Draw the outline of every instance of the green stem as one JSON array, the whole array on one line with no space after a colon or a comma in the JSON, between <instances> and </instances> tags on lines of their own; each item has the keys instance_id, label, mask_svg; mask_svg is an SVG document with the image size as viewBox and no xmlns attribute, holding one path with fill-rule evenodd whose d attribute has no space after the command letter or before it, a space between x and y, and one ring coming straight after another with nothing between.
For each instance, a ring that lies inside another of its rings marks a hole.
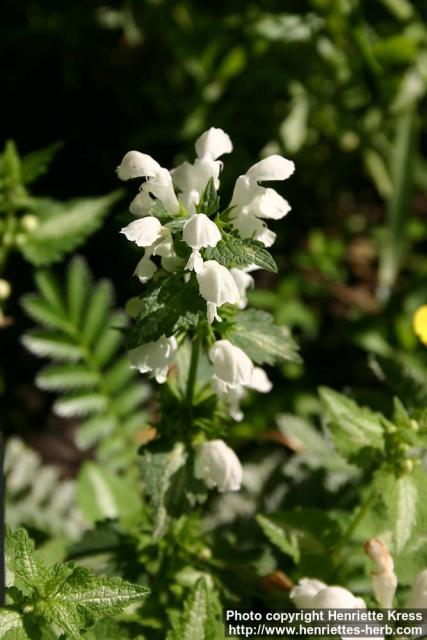
<instances>
[{"instance_id":1,"label":"green stem","mask_svg":"<svg viewBox=\"0 0 427 640\"><path fill-rule=\"evenodd\" d=\"M332 552L331 556L333 565L335 565L340 561L342 553L352 538L355 531L365 516L369 511L375 502L376 496L375 492L371 492L365 501L360 507L347 529L344 534L340 542Z\"/></svg>"},{"instance_id":2,"label":"green stem","mask_svg":"<svg viewBox=\"0 0 427 640\"><path fill-rule=\"evenodd\" d=\"M196 333L193 340L192 345L190 365L187 383L186 392L186 397L189 410L192 417L192 412L194 391L197 372L201 339L200 331L196 331Z\"/></svg>"}]
</instances>

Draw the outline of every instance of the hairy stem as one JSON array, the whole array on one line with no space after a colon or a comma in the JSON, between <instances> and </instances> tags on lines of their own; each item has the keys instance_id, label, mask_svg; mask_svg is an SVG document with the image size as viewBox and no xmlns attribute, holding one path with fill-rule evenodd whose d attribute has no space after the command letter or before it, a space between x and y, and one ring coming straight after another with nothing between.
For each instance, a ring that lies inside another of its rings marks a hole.
<instances>
[{"instance_id":1,"label":"hairy stem","mask_svg":"<svg viewBox=\"0 0 427 640\"><path fill-rule=\"evenodd\" d=\"M340 542L333 550L331 556L333 565L336 565L341 559L342 554L358 526L375 502L376 496L374 491L368 494L366 499L362 504L347 528Z\"/></svg>"}]
</instances>

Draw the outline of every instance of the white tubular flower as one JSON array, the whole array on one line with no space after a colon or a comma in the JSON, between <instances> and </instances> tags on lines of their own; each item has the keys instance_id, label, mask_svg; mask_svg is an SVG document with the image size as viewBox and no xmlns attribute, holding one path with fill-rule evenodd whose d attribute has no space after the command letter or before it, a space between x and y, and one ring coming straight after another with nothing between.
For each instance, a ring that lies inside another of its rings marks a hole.
<instances>
[{"instance_id":1,"label":"white tubular flower","mask_svg":"<svg viewBox=\"0 0 427 640\"><path fill-rule=\"evenodd\" d=\"M327 585L319 580L306 578L302 578L295 587L294 586L290 593L290 597L294 604L298 608L312 608L312 603L314 598L319 592L321 590L327 587Z\"/></svg>"},{"instance_id":2,"label":"white tubular flower","mask_svg":"<svg viewBox=\"0 0 427 640\"><path fill-rule=\"evenodd\" d=\"M368 541L365 545L365 550L370 559L372 560L375 566L375 570L372 575L372 584L375 597L381 607L386 608L392 608L393 600L397 586L397 578L394 572L394 563L388 549L382 540L377 537Z\"/></svg>"},{"instance_id":3,"label":"white tubular flower","mask_svg":"<svg viewBox=\"0 0 427 640\"><path fill-rule=\"evenodd\" d=\"M134 215L143 216L147 215L155 202L155 198L159 199L164 205L166 209L169 213L174 214L179 211L179 203L175 193L170 172L166 169L160 167L155 175L142 184L140 191L131 203L130 210Z\"/></svg>"},{"instance_id":4,"label":"white tubular flower","mask_svg":"<svg viewBox=\"0 0 427 640\"><path fill-rule=\"evenodd\" d=\"M266 373L262 368L258 367L254 367L252 373L250 381L248 387L262 393L266 393L270 392L273 386Z\"/></svg>"},{"instance_id":5,"label":"white tubular flower","mask_svg":"<svg viewBox=\"0 0 427 640\"><path fill-rule=\"evenodd\" d=\"M200 294L207 302L207 312L209 325L215 320L221 321L216 309L226 303L237 304L239 300L239 293L235 282L228 269L212 259L204 263L202 268L197 274Z\"/></svg>"},{"instance_id":6,"label":"white tubular flower","mask_svg":"<svg viewBox=\"0 0 427 640\"><path fill-rule=\"evenodd\" d=\"M173 337L167 338L163 336L155 342L150 342L131 350L129 354L132 368L136 368L141 373L152 372L157 382L161 384L165 382L167 377L169 364L174 355L177 350L177 340Z\"/></svg>"},{"instance_id":7,"label":"white tubular flower","mask_svg":"<svg viewBox=\"0 0 427 640\"><path fill-rule=\"evenodd\" d=\"M243 310L247 305L247 296L246 292L248 288L254 287L254 279L244 270L236 268L231 268L230 272L235 282L238 289L239 294L239 298L238 307Z\"/></svg>"},{"instance_id":8,"label":"white tubular flower","mask_svg":"<svg viewBox=\"0 0 427 640\"><path fill-rule=\"evenodd\" d=\"M233 150L233 146L229 136L222 129L212 127L205 132L196 140L195 147L198 158L208 158L212 160L216 160L223 155L229 153Z\"/></svg>"},{"instance_id":9,"label":"white tubular flower","mask_svg":"<svg viewBox=\"0 0 427 640\"><path fill-rule=\"evenodd\" d=\"M292 589L290 596L294 603L299 608L343 608L347 609L362 608L367 608L364 600L355 596L348 590L342 587L336 586L327 586L321 581L304 578L300 580L297 586Z\"/></svg>"},{"instance_id":10,"label":"white tubular flower","mask_svg":"<svg viewBox=\"0 0 427 640\"><path fill-rule=\"evenodd\" d=\"M261 187L258 183L267 180L285 180L294 172L294 163L278 155L273 155L262 160L251 167L246 174L239 177L236 182L230 206L234 208L231 213L234 228L238 230L243 239L252 237L262 242L267 246L271 246L275 239L275 235L267 229L260 219L264 218L277 220L283 218L290 210L289 203L273 189Z\"/></svg>"},{"instance_id":11,"label":"white tubular flower","mask_svg":"<svg viewBox=\"0 0 427 640\"><path fill-rule=\"evenodd\" d=\"M162 237L162 227L160 221L156 218L152 216L147 217L136 220L125 227L121 229L120 233L123 233L129 241L134 241L139 247L149 247L157 240Z\"/></svg>"},{"instance_id":12,"label":"white tubular flower","mask_svg":"<svg viewBox=\"0 0 427 640\"><path fill-rule=\"evenodd\" d=\"M139 261L133 274L137 276L141 283L145 283L151 279L157 270L157 266L150 258L148 254L145 254L143 258Z\"/></svg>"},{"instance_id":13,"label":"white tubular flower","mask_svg":"<svg viewBox=\"0 0 427 640\"><path fill-rule=\"evenodd\" d=\"M242 467L238 458L232 449L226 445L224 441L219 439L203 443L199 446L196 454L195 467L195 476L204 481L209 488L217 488L219 492L234 491L238 491L241 485L243 473Z\"/></svg>"},{"instance_id":14,"label":"white tubular flower","mask_svg":"<svg viewBox=\"0 0 427 640\"><path fill-rule=\"evenodd\" d=\"M192 216L183 226L183 239L193 250L191 255L186 265L186 269L193 270L197 273L203 268L203 261L200 252L200 248L215 247L221 239L221 234L216 224L212 221L203 212Z\"/></svg>"},{"instance_id":15,"label":"white tubular flower","mask_svg":"<svg viewBox=\"0 0 427 640\"><path fill-rule=\"evenodd\" d=\"M252 362L244 351L227 340L219 340L213 345L209 351L209 357L213 365L215 382L219 390L226 392L231 388L238 386L246 386L250 384L252 377L254 367Z\"/></svg>"},{"instance_id":16,"label":"white tubular flower","mask_svg":"<svg viewBox=\"0 0 427 640\"><path fill-rule=\"evenodd\" d=\"M409 598L406 604L406 608L415 608L422 609L427 608L427 569L424 569L415 579L413 584Z\"/></svg>"},{"instance_id":17,"label":"white tubular flower","mask_svg":"<svg viewBox=\"0 0 427 640\"><path fill-rule=\"evenodd\" d=\"M196 142L196 148L197 158L194 163L184 162L172 171L173 182L181 193L180 198L185 206L191 213L195 213L195 207L199 202L209 180L213 177L216 190L219 186L219 174L222 167L222 163L216 159L225 153L231 152L232 148L232 144L228 135L222 129L211 128L200 136Z\"/></svg>"},{"instance_id":18,"label":"white tubular flower","mask_svg":"<svg viewBox=\"0 0 427 640\"><path fill-rule=\"evenodd\" d=\"M123 158L121 163L117 168L117 173L119 178L124 181L138 177L153 177L161 170L161 166L150 156L136 151L129 151Z\"/></svg>"}]
</instances>

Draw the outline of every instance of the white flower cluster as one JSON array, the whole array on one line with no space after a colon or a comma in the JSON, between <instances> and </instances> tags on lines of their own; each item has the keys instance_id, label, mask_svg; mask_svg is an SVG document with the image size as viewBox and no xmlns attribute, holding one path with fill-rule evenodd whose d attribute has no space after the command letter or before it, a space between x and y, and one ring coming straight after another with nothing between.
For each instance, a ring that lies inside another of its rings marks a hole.
<instances>
[{"instance_id":1,"label":"white flower cluster","mask_svg":"<svg viewBox=\"0 0 427 640\"><path fill-rule=\"evenodd\" d=\"M211 128L200 136L195 145L197 157L193 163L185 162L170 171L160 166L151 156L135 151L127 152L117 170L120 179L145 178L139 192L130 205L130 211L138 218L120 230L127 238L145 251L136 267L135 274L143 284L152 279L158 268L153 258L158 257L162 268L169 272L182 273L184 284L194 271L200 295L207 302L207 319L209 324L222 321L217 309L228 303L244 309L247 303L247 289L253 285L253 279L249 272L257 268L254 264L243 269L226 267L213 259L204 259L203 250L216 247L222 239L223 220L209 218L209 211L203 211L203 198L210 181L218 191L222 163L218 158L234 149L229 137L222 129ZM294 163L278 155L271 155L252 166L246 173L238 178L227 211L226 223L230 231L244 239L255 239L267 247L272 245L276 236L266 225L265 219L279 220L289 212L290 206L277 192L260 184L265 181L283 181L294 172ZM268 393L272 386L265 372L254 365L245 352L227 340L222 339L215 342L208 353L213 366L212 384L215 391L228 405L231 417L240 421L243 416L238 404L249 388ZM200 444L197 451L195 473L210 487L217 487L219 491L238 490L241 484L242 468L234 452L220 439ZM165 382L171 362L178 348L176 338L164 336L134 349L130 352L131 364L142 373L152 372L158 383ZM174 239L188 246L190 254L186 261L175 253Z\"/></svg>"},{"instance_id":2,"label":"white flower cluster","mask_svg":"<svg viewBox=\"0 0 427 640\"><path fill-rule=\"evenodd\" d=\"M117 170L120 179L145 178L139 192L130 205L130 211L139 218L120 230L129 240L144 248L144 255L136 267L135 273L143 284L152 278L157 269L153 256L159 256L164 269L170 271L182 263L174 251L171 230L165 226L151 212L156 199L161 201L170 216L182 215L186 217L182 230L182 240L190 247L192 252L185 266L187 270L196 272L201 296L207 301L208 322L222 321L216 310L226 303L235 304L243 308L246 302L246 288L252 284L252 279L245 270L235 269L230 270L213 260L203 261L200 251L209 247L215 247L221 239L221 232L217 224L198 208L208 182L212 179L217 190L222 163L218 158L232 151L232 144L228 135L221 129L211 128L200 136L195 144L197 157L193 163L185 162L170 171L160 166L151 156L133 150L126 154ZM232 227L244 238L255 238L267 246L272 246L276 235L266 227L264 219L279 220L290 210L289 204L273 189L260 186L259 182L285 180L294 172L294 163L280 156L271 155L252 166L246 173L237 179L230 205L230 216Z\"/></svg>"}]
</instances>

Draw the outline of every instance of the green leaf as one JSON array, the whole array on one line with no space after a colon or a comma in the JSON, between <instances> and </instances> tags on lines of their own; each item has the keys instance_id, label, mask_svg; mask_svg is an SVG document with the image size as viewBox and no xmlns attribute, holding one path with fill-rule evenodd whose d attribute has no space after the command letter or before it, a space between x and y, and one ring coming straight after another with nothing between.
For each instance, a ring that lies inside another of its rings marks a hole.
<instances>
[{"instance_id":1,"label":"green leaf","mask_svg":"<svg viewBox=\"0 0 427 640\"><path fill-rule=\"evenodd\" d=\"M288 532L278 525L271 519L261 515L256 518L264 533L273 545L277 546L282 552L291 557L296 564L299 562L300 557L300 553L297 534L292 531Z\"/></svg>"},{"instance_id":2,"label":"green leaf","mask_svg":"<svg viewBox=\"0 0 427 640\"><path fill-rule=\"evenodd\" d=\"M25 334L22 338L22 342L29 351L40 357L49 357L55 360L62 360L74 362L80 359L82 354L80 345L76 344L69 338L61 333L38 330L34 330Z\"/></svg>"},{"instance_id":3,"label":"green leaf","mask_svg":"<svg viewBox=\"0 0 427 640\"><path fill-rule=\"evenodd\" d=\"M87 299L90 285L90 278L88 268L84 259L80 257L75 257L70 263L67 270L67 281L66 285L67 299L67 307L70 318L73 323L79 327L81 320Z\"/></svg>"},{"instance_id":4,"label":"green leaf","mask_svg":"<svg viewBox=\"0 0 427 640\"><path fill-rule=\"evenodd\" d=\"M66 320L60 315L40 296L35 294L27 294L21 299L21 303L26 313L34 320L45 326L63 330L67 330L69 326Z\"/></svg>"},{"instance_id":5,"label":"green leaf","mask_svg":"<svg viewBox=\"0 0 427 640\"><path fill-rule=\"evenodd\" d=\"M23 184L30 184L37 180L42 175L46 173L54 157L61 147L63 146L61 142L56 142L52 144L34 152L25 155L22 159L22 166L21 168Z\"/></svg>"},{"instance_id":6,"label":"green leaf","mask_svg":"<svg viewBox=\"0 0 427 640\"><path fill-rule=\"evenodd\" d=\"M166 636L166 640L221 640L224 636L220 625L216 624L216 614L210 595L206 579L202 577L193 588L185 603L183 612L179 619L175 622L174 627Z\"/></svg>"},{"instance_id":7,"label":"green leaf","mask_svg":"<svg viewBox=\"0 0 427 640\"><path fill-rule=\"evenodd\" d=\"M215 188L214 180L211 176L205 188L203 195L199 204L197 208L198 211L203 213L208 216L212 216L218 212L220 203L220 199Z\"/></svg>"},{"instance_id":8,"label":"green leaf","mask_svg":"<svg viewBox=\"0 0 427 640\"><path fill-rule=\"evenodd\" d=\"M50 594L44 601L36 603L36 612L49 622L57 625L67 636L67 640L80 640L82 631L105 617L118 614L131 604L140 602L147 597L149 590L142 586L132 584L117 578L98 576L83 567L75 567L71 574L58 590Z\"/></svg>"},{"instance_id":9,"label":"green leaf","mask_svg":"<svg viewBox=\"0 0 427 640\"><path fill-rule=\"evenodd\" d=\"M128 333L126 339L126 347L130 349L149 342L158 340L163 335L169 337L181 330L187 329L196 324L200 315L205 313L205 302L200 295L194 278L184 285L180 276L170 276L160 282L146 286L141 297L142 308L138 317Z\"/></svg>"},{"instance_id":10,"label":"green leaf","mask_svg":"<svg viewBox=\"0 0 427 640\"><path fill-rule=\"evenodd\" d=\"M171 485L174 481L175 475L185 464L187 455L183 443L177 442L171 451L166 451L152 452L147 449L143 453L141 461L141 470L145 493L149 496L155 515L155 526L152 537L156 540L162 536L165 530L168 520L168 514L166 502L166 498Z\"/></svg>"},{"instance_id":11,"label":"green leaf","mask_svg":"<svg viewBox=\"0 0 427 640\"><path fill-rule=\"evenodd\" d=\"M15 577L15 585L20 588L24 588L26 593L31 593L35 588L42 593L47 575L47 568L45 564L42 560L39 553L35 551L35 545L24 529L18 529L13 533L9 530L7 533L7 553L14 571Z\"/></svg>"},{"instance_id":12,"label":"green leaf","mask_svg":"<svg viewBox=\"0 0 427 640\"><path fill-rule=\"evenodd\" d=\"M121 192L115 192L107 196L74 200L67 203L47 202L43 201L34 213L38 213L41 221L39 225L28 237L21 250L26 259L37 265L47 265L61 260L64 255L84 242L88 236L98 229L103 219L121 196Z\"/></svg>"},{"instance_id":13,"label":"green leaf","mask_svg":"<svg viewBox=\"0 0 427 640\"><path fill-rule=\"evenodd\" d=\"M393 534L393 540L396 554L402 553L410 539L417 521L417 512L419 500L419 494L417 486L415 474L405 474L397 477L393 472L381 471L376 474L374 482L374 488L380 500L384 503L387 513L389 525Z\"/></svg>"},{"instance_id":14,"label":"green leaf","mask_svg":"<svg viewBox=\"0 0 427 640\"><path fill-rule=\"evenodd\" d=\"M0 609L0 638L7 640L23 640L28 637L24 628L22 616L17 612L5 609Z\"/></svg>"},{"instance_id":15,"label":"green leaf","mask_svg":"<svg viewBox=\"0 0 427 640\"><path fill-rule=\"evenodd\" d=\"M91 293L91 297L85 314L84 323L82 334L83 341L86 345L90 345L98 335L100 330L108 323L108 314L111 308L113 300L113 289L110 281L104 280L99 283Z\"/></svg>"},{"instance_id":16,"label":"green leaf","mask_svg":"<svg viewBox=\"0 0 427 640\"><path fill-rule=\"evenodd\" d=\"M93 462L84 464L79 474L77 495L79 506L88 520L93 523L102 520L123 517L138 511L142 507L136 487L130 485L127 480L118 476L107 469Z\"/></svg>"},{"instance_id":17,"label":"green leaf","mask_svg":"<svg viewBox=\"0 0 427 640\"><path fill-rule=\"evenodd\" d=\"M226 328L226 337L234 344L243 350L256 364L273 364L278 361L302 362L297 350L297 346L286 328L278 326L273 323L273 317L267 312L252 309L239 312L235 315L234 322L230 327Z\"/></svg>"},{"instance_id":18,"label":"green leaf","mask_svg":"<svg viewBox=\"0 0 427 640\"><path fill-rule=\"evenodd\" d=\"M52 391L57 391L70 390L91 387L95 386L98 381L98 377L95 372L90 370L83 364L66 363L62 364L56 364L47 366L41 370L37 376L36 381L37 385L42 389Z\"/></svg>"},{"instance_id":19,"label":"green leaf","mask_svg":"<svg viewBox=\"0 0 427 640\"><path fill-rule=\"evenodd\" d=\"M108 401L107 397L96 391L92 392L77 391L65 396L54 403L54 409L56 414L63 417L83 417L95 412L102 412L106 409Z\"/></svg>"},{"instance_id":20,"label":"green leaf","mask_svg":"<svg viewBox=\"0 0 427 640\"><path fill-rule=\"evenodd\" d=\"M350 459L360 454L361 449L372 448L382 452L384 448L384 427L385 419L382 415L364 407L360 407L351 399L326 387L321 387L319 393L323 407L329 420L333 437L337 447L345 457Z\"/></svg>"},{"instance_id":21,"label":"green leaf","mask_svg":"<svg viewBox=\"0 0 427 640\"><path fill-rule=\"evenodd\" d=\"M206 260L214 260L228 268L235 267L242 268L253 264L272 272L277 273L277 266L273 258L261 242L251 239L243 239L237 236L226 234L220 242L214 247L205 249L203 255Z\"/></svg>"}]
</instances>

